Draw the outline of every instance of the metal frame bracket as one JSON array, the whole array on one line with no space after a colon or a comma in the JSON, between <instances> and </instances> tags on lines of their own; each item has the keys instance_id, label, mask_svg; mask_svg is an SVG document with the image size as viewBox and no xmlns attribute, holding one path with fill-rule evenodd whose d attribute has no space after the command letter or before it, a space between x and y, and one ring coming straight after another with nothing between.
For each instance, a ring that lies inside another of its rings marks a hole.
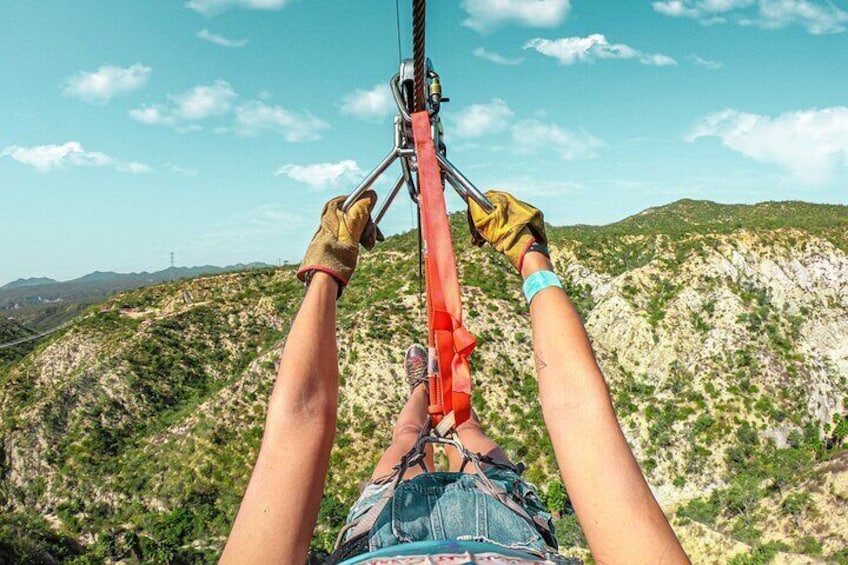
<instances>
[{"instance_id":1,"label":"metal frame bracket","mask_svg":"<svg viewBox=\"0 0 848 565\"><path fill-rule=\"evenodd\" d=\"M390 80L390 87L399 112L393 119L394 137L394 144L390 152L362 181L349 195L342 206L343 211L347 211L353 203L369 190L396 160L400 160L401 172L374 218L376 225L382 220L404 183L413 201L417 204L419 191L416 178L417 162L411 128L411 121L413 66L412 58L402 61L400 72ZM447 158L445 145L442 138L443 130L439 114L440 104L449 100L441 97L441 86L439 75L433 70L431 61L427 58L427 104L431 122L437 159L442 170L444 181L451 185L464 201L472 200L486 211L491 211L493 206L486 196L454 165Z\"/></svg>"}]
</instances>

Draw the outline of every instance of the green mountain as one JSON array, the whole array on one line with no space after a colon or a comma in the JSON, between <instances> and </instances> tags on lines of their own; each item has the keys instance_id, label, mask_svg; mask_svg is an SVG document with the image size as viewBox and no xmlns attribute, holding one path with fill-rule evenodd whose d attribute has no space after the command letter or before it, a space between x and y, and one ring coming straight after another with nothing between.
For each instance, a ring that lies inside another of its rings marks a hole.
<instances>
[{"instance_id":1,"label":"green mountain","mask_svg":"<svg viewBox=\"0 0 848 565\"><path fill-rule=\"evenodd\" d=\"M731 206L683 200L609 225L550 228L552 257L568 291L585 320L625 432L655 492L696 563L848 563L848 445L848 207L790 203ZM0 562L147 563L213 562L223 545L257 453L277 360L303 291L291 268L244 271L180 281L127 292L85 312L73 325L39 343L31 353L0 370ZM426 319L420 302L415 233L393 237L362 258L359 270L340 302L339 329L341 388L338 430L313 548L327 549L390 436L392 420L408 394L401 375L404 347L425 337ZM523 461L557 519L558 536L566 554L589 559L585 543L562 486L538 406L528 319L517 276L499 254L469 247L464 217L451 218L468 324L480 342L471 362L475 378L474 404L487 430L515 460Z\"/></svg>"},{"instance_id":2,"label":"green mountain","mask_svg":"<svg viewBox=\"0 0 848 565\"><path fill-rule=\"evenodd\" d=\"M53 279L42 277L33 277L23 279L25 278L18 279L0 287L0 291L18 288L25 288L35 286L40 286L46 284L51 284L59 282Z\"/></svg>"},{"instance_id":3,"label":"green mountain","mask_svg":"<svg viewBox=\"0 0 848 565\"><path fill-rule=\"evenodd\" d=\"M71 319L90 305L98 303L116 293L160 283L206 275L255 268L268 268L264 263L254 263L247 265L240 264L224 267L206 265L191 267L172 267L158 272L122 273L96 271L75 279L60 282L49 278L18 279L0 288L0 315L11 317L28 326L43 331L54 328Z\"/></svg>"}]
</instances>

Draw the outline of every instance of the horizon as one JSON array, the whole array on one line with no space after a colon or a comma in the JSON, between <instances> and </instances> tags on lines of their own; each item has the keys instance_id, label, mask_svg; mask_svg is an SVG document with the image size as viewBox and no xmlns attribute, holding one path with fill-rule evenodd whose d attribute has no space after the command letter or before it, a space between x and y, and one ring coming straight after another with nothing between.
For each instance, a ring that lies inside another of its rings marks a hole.
<instances>
[{"instance_id":1,"label":"horizon","mask_svg":"<svg viewBox=\"0 0 848 565\"><path fill-rule=\"evenodd\" d=\"M46 279L58 283L72 282L92 274L105 274L128 275L155 274L172 269L196 269L205 267L216 268L226 268L242 266L260 265L270 268L293 267L298 265L299 261L292 261L280 259L278 262L270 262L259 260L240 261L227 265L213 264L175 265L152 270L132 271L96 270L87 272L68 278L60 279L46 275L25 276L10 280L0 282L0 289L10 284L38 279ZM724 202L709 200L682 198L674 201L646 208L623 217L606 223L549 224L553 227L558 228L581 227L603 227L621 222L649 211L671 206L678 203L688 201L715 204L722 206L756 206L764 204L805 204L848 207L848 204L829 202L812 202L800 200L765 200L748 204L744 203ZM399 231L386 236L387 240L393 237L408 233L412 228L403 231ZM463 212L459 210L449 211L450 216Z\"/></svg>"},{"instance_id":2,"label":"horizon","mask_svg":"<svg viewBox=\"0 0 848 565\"><path fill-rule=\"evenodd\" d=\"M196 0L153 4L48 1L35 5L20 0L11 2L0 24L0 65L13 80L0 93L0 192L0 240L11 243L0 248L0 282L42 277L68 281L92 272L155 272L168 268L170 251L185 265L299 262L328 197L350 191L390 148L393 107L385 85L398 66L398 48L408 57L410 7L401 1L401 47L397 42L395 2L370 0L350 5L317 1ZM452 161L481 189L503 188L540 207L552 225L604 225L684 198L742 205L774 200L848 205L848 81L843 54L848 51L848 1L790 0L766 10L758 3L736 0L718 4L669 0L636 2L543 0L530 11L525 0L466 0L429 7L428 52L452 102L444 107L446 139ZM382 224L387 236L413 228L413 206L400 198ZM458 211L463 203L449 191L449 211Z\"/></svg>"},{"instance_id":3,"label":"horizon","mask_svg":"<svg viewBox=\"0 0 848 565\"><path fill-rule=\"evenodd\" d=\"M282 264L271 264L259 261L243 262L227 265L215 265L211 264L195 265L186 265L182 266L176 265L153 271L140 271L120 272L111 270L105 271L91 271L79 276L68 279L57 279L47 276L40 276L22 277L0 284L0 290L11 284L22 282L41 280L49 281L51 282L46 284L72 282L93 275L99 275L103 274L110 275L152 275L162 273L171 270L187 270L207 268L220 269L227 269L235 267L275 268L293 266L292 263L285 262Z\"/></svg>"}]
</instances>

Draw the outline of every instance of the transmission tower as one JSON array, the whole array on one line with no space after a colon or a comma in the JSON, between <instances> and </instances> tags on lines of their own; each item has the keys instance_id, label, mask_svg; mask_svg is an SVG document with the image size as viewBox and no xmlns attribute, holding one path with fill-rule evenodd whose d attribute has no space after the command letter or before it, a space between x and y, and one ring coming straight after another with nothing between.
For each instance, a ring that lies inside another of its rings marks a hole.
<instances>
[{"instance_id":1,"label":"transmission tower","mask_svg":"<svg viewBox=\"0 0 848 565\"><path fill-rule=\"evenodd\" d=\"M170 282L173 282L174 277L175 259L175 254L172 250L172 252L170 252Z\"/></svg>"}]
</instances>

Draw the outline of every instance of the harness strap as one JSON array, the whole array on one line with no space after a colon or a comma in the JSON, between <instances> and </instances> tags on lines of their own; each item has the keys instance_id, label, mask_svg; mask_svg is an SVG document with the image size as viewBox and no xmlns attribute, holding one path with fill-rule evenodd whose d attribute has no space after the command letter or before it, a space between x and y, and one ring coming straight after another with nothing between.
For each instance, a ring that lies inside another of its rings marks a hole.
<instances>
[{"instance_id":1,"label":"harness strap","mask_svg":"<svg viewBox=\"0 0 848 565\"><path fill-rule=\"evenodd\" d=\"M360 536L368 534L371 530L385 507L389 503L398 487L401 483L406 472L409 467L417 464L421 466L424 473L428 471L424 462L426 451L424 446L430 431L429 427L425 426L420 431L415 445L406 453L402 456L399 462L390 473L381 476L374 480L374 484L383 484L391 482L391 486L387 489L365 514L356 520L344 526L339 533L336 540L335 546L337 550L341 545L347 533L350 541Z\"/></svg>"},{"instance_id":2,"label":"harness strap","mask_svg":"<svg viewBox=\"0 0 848 565\"><path fill-rule=\"evenodd\" d=\"M416 444L403 456L392 472L375 480L378 484L391 483L367 512L355 521L343 527L337 538L335 548L340 547L346 535L349 541L369 533L402 482L407 469L415 465L422 465L424 472L428 471L423 465L427 443L438 443L454 447L463 458L462 473L468 463L472 464L474 472L480 491L493 497L520 517L542 534L547 543L552 543L553 535L546 521L533 516L504 489L491 481L482 468L482 463L487 463L493 466L511 470L520 475L523 470L523 464L516 465L496 461L490 457L468 451L457 437L449 438L430 435L425 427L420 433Z\"/></svg>"},{"instance_id":3,"label":"harness strap","mask_svg":"<svg viewBox=\"0 0 848 565\"><path fill-rule=\"evenodd\" d=\"M546 534L546 538L551 535L547 522L538 517L531 516L524 507L516 502L503 488L498 486L493 483L481 472L476 475L479 480L479 487L481 491L492 496L501 503L527 522L529 525Z\"/></svg>"},{"instance_id":4,"label":"harness strap","mask_svg":"<svg viewBox=\"0 0 848 565\"><path fill-rule=\"evenodd\" d=\"M492 482L482 469L481 462L481 456L467 452L464 455L466 459L471 461L475 469L479 485L481 491L493 497L516 514L527 522L532 527L545 534L546 542L552 536L549 528L547 522L537 517L532 516L521 504L517 503L514 499L506 490ZM497 463L494 465L511 469L517 469L512 464L505 465Z\"/></svg>"},{"instance_id":5,"label":"harness strap","mask_svg":"<svg viewBox=\"0 0 848 565\"><path fill-rule=\"evenodd\" d=\"M350 524L341 530L336 541L335 547L340 547L345 535L349 534L349 539L353 539L361 535L368 534L371 530L385 507L389 502L394 494L396 487L393 483L359 520Z\"/></svg>"},{"instance_id":6,"label":"harness strap","mask_svg":"<svg viewBox=\"0 0 848 565\"><path fill-rule=\"evenodd\" d=\"M468 358L476 346L476 339L462 324L462 308L457 271L445 201L443 180L436 156L429 114L424 111L412 114L412 127L417 159L420 194L419 202L422 222L421 229L425 246L424 257L426 281L430 354L437 359L438 373L430 372L430 400L429 413L434 427L453 410L456 427L470 418L471 378Z\"/></svg>"}]
</instances>

